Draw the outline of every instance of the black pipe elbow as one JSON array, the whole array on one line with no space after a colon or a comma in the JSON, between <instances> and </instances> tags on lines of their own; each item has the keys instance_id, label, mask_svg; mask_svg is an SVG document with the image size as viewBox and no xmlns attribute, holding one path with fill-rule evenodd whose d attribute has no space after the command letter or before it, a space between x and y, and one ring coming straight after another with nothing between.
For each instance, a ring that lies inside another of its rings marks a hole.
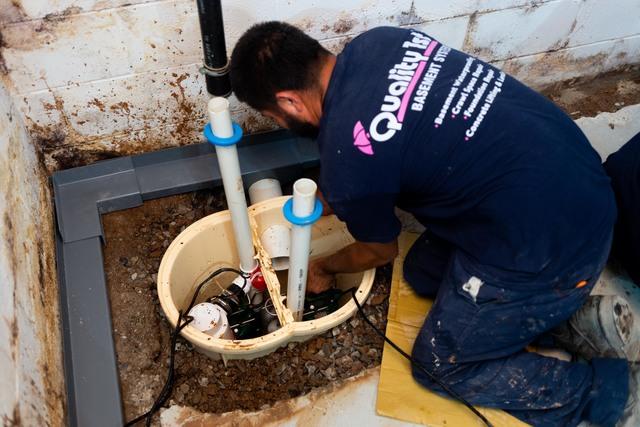
<instances>
[{"instance_id":1,"label":"black pipe elbow","mask_svg":"<svg viewBox=\"0 0 640 427\"><path fill-rule=\"evenodd\" d=\"M205 76L207 89L208 93L214 96L221 96L226 97L230 95L232 90L229 73L229 62L227 57L221 0L197 0L198 10L204 56L204 65L200 70Z\"/></svg>"}]
</instances>

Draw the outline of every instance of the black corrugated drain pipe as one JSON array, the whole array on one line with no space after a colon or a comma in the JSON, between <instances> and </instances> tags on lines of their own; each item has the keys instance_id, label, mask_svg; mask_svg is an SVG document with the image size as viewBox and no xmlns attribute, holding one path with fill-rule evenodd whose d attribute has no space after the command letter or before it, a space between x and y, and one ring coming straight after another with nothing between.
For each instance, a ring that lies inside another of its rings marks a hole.
<instances>
[{"instance_id":1,"label":"black corrugated drain pipe","mask_svg":"<svg viewBox=\"0 0 640 427\"><path fill-rule=\"evenodd\" d=\"M198 9L202 40L204 55L204 64L200 71L205 75L207 90L212 96L221 96L226 97L231 94L231 85L229 75L229 65L226 51L224 27L223 22L222 9L220 0L197 0Z\"/></svg>"}]
</instances>

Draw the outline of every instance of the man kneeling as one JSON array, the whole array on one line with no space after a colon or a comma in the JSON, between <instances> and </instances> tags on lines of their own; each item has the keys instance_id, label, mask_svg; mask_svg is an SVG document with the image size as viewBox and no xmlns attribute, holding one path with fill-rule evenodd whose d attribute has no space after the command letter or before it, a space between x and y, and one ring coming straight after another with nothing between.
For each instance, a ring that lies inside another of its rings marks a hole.
<instances>
[{"instance_id":1,"label":"man kneeling","mask_svg":"<svg viewBox=\"0 0 640 427\"><path fill-rule=\"evenodd\" d=\"M299 30L285 23L269 22L254 26L241 37L232 55L231 80L237 98L300 135L317 138L321 156L320 188L328 205L347 226L357 242L310 265L308 288L317 292L331 287L335 273L357 272L390 262L396 255L400 224L393 211L396 206L412 213L429 230L415 244L406 258L404 276L417 293L436 299L416 341L412 355L459 394L474 404L502 409L533 425L576 425L582 420L609 427L633 415L633 406L626 407L629 385L629 369L625 359L593 359L588 363L571 363L525 351L525 347L539 336L562 323L584 304L608 257L616 214L614 197L598 156L572 120L545 98L488 63L448 47L423 32L394 28L376 28L356 37L337 58ZM415 370L414 377L425 386L441 392L422 372Z\"/></svg>"}]
</instances>

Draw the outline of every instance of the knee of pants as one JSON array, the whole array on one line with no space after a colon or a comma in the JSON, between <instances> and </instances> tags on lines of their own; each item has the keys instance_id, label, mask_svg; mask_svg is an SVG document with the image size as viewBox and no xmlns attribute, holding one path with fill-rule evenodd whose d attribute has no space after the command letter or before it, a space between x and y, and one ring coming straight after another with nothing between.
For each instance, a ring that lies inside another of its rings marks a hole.
<instances>
[{"instance_id":1,"label":"knee of pants","mask_svg":"<svg viewBox=\"0 0 640 427\"><path fill-rule=\"evenodd\" d=\"M413 360L411 366L412 377L421 385L429 389L434 389L437 385L428 374L424 372L423 368L428 371L431 375L435 376L438 375L433 368L434 364L434 360L427 355L424 348L417 348L415 344L411 355Z\"/></svg>"},{"instance_id":2,"label":"knee of pants","mask_svg":"<svg viewBox=\"0 0 640 427\"><path fill-rule=\"evenodd\" d=\"M412 246L406 256L403 268L404 277L408 284L421 296L436 296L451 256L452 250L450 245L436 237L429 234L429 232L425 232Z\"/></svg>"},{"instance_id":3,"label":"knee of pants","mask_svg":"<svg viewBox=\"0 0 640 427\"><path fill-rule=\"evenodd\" d=\"M437 388L437 384L427 375L419 368L414 364L412 364L412 376L414 380L424 387L429 388L427 389L433 390Z\"/></svg>"},{"instance_id":4,"label":"knee of pants","mask_svg":"<svg viewBox=\"0 0 640 427\"><path fill-rule=\"evenodd\" d=\"M440 382L448 386L452 386L448 376L457 372L464 367L449 363L447 360L440 360L431 352L418 351L416 351L415 345L412 355L414 362L412 365L412 377L423 386L429 389L440 391L442 387L434 380L434 376Z\"/></svg>"},{"instance_id":5,"label":"knee of pants","mask_svg":"<svg viewBox=\"0 0 640 427\"><path fill-rule=\"evenodd\" d=\"M430 341L430 335L424 328L419 334L414 343L411 355L413 360L412 367L412 375L416 380L427 388L431 388L437 384L432 380L428 374L423 371L423 369L427 370L430 374L442 380L449 374L460 367L455 362L453 363L444 356L440 356L435 353L436 350Z\"/></svg>"},{"instance_id":6,"label":"knee of pants","mask_svg":"<svg viewBox=\"0 0 640 427\"><path fill-rule=\"evenodd\" d=\"M425 271L421 269L415 264L413 264L410 260L406 259L403 265L403 276L405 280L419 296L424 296L431 297L435 296L440 285L440 282L436 281L425 273Z\"/></svg>"},{"instance_id":7,"label":"knee of pants","mask_svg":"<svg viewBox=\"0 0 640 427\"><path fill-rule=\"evenodd\" d=\"M406 281L410 283L415 279L420 269L420 265L416 251L415 244L411 247L406 256L403 265L403 275Z\"/></svg>"}]
</instances>

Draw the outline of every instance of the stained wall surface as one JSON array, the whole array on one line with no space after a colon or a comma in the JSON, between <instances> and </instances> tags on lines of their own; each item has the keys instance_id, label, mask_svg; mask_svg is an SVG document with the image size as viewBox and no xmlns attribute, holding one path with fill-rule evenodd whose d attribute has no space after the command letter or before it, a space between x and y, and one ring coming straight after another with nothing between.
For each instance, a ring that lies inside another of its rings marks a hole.
<instances>
[{"instance_id":1,"label":"stained wall surface","mask_svg":"<svg viewBox=\"0 0 640 427\"><path fill-rule=\"evenodd\" d=\"M46 176L18 112L0 82L0 426L62 426L64 414L64 397L58 312L58 299L53 256L53 226L49 192L45 182Z\"/></svg>"},{"instance_id":2,"label":"stained wall surface","mask_svg":"<svg viewBox=\"0 0 640 427\"><path fill-rule=\"evenodd\" d=\"M0 0L0 71L25 119L27 126L50 169L65 168L105 158L200 141L200 130L205 120L206 93L203 78L198 71L202 58L195 0ZM420 28L456 48L464 49L498 65L536 87L571 77L597 73L640 60L640 0L425 0L222 0L229 53L242 32L255 22L274 19L288 21L305 30L336 53L359 32L382 25ZM233 100L234 115L249 132L270 129L275 125Z\"/></svg>"},{"instance_id":3,"label":"stained wall surface","mask_svg":"<svg viewBox=\"0 0 640 427\"><path fill-rule=\"evenodd\" d=\"M53 227L46 173L107 158L200 141L207 98L203 78L198 72L202 58L195 0L0 0L0 420L3 425L61 425L64 411L63 384L52 240ZM272 0L222 0L229 53L242 32L255 22L276 19L294 23L336 53L358 33L380 25L411 27L426 31L453 47L475 53L535 87L577 76L592 75L640 60L640 0ZM270 129L275 125L232 98L233 113L249 133Z\"/></svg>"}]
</instances>

